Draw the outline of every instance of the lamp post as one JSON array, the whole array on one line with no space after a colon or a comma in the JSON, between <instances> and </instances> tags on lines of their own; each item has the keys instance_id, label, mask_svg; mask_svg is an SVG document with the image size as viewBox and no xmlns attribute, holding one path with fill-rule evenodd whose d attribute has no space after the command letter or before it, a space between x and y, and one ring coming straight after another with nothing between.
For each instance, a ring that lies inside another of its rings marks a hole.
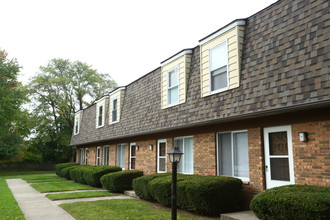
<instances>
[{"instance_id":1,"label":"lamp post","mask_svg":"<svg viewBox=\"0 0 330 220\"><path fill-rule=\"evenodd\" d=\"M177 218L177 197L176 193L177 179L177 165L180 161L181 157L183 153L181 152L179 148L174 146L167 154L169 155L170 162L172 163L172 186L171 205L171 210L172 220L176 220Z\"/></svg>"}]
</instances>

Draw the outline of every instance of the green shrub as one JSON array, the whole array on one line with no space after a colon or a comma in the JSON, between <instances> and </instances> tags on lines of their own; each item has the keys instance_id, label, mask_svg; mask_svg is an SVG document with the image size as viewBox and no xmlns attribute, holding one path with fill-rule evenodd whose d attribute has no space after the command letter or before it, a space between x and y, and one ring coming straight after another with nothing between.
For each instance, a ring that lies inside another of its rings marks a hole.
<instances>
[{"instance_id":1,"label":"green shrub","mask_svg":"<svg viewBox=\"0 0 330 220\"><path fill-rule=\"evenodd\" d=\"M143 176L143 171L137 170L127 170L123 171L107 174L101 177L101 183L103 187L103 188L107 189L112 192L119 193L123 193L125 189L126 190L131 190L132 188L132 183L134 179Z\"/></svg>"},{"instance_id":2,"label":"green shrub","mask_svg":"<svg viewBox=\"0 0 330 220\"><path fill-rule=\"evenodd\" d=\"M74 169L80 166L81 165L75 165L77 166L72 166L66 167L60 170L58 175L61 177L65 178L69 180L71 180L70 175L70 170Z\"/></svg>"},{"instance_id":3,"label":"green shrub","mask_svg":"<svg viewBox=\"0 0 330 220\"><path fill-rule=\"evenodd\" d=\"M149 181L153 180L153 179L166 176L171 175L170 173L157 173L159 174L154 174L140 177L133 180L133 182L132 186L137 196L141 199L150 201L154 201L154 200L150 194L150 192L148 186Z\"/></svg>"},{"instance_id":4,"label":"green shrub","mask_svg":"<svg viewBox=\"0 0 330 220\"><path fill-rule=\"evenodd\" d=\"M85 184L85 182L83 176L83 170L91 166L85 165L81 165L77 167L72 169L69 171L70 175L70 178L75 182Z\"/></svg>"},{"instance_id":5,"label":"green shrub","mask_svg":"<svg viewBox=\"0 0 330 220\"><path fill-rule=\"evenodd\" d=\"M85 183L91 186L97 187L101 187L102 186L100 180L101 177L106 174L117 172L122 170L122 168L117 166L91 166L93 167L88 167L85 169L83 169L83 178Z\"/></svg>"},{"instance_id":6,"label":"green shrub","mask_svg":"<svg viewBox=\"0 0 330 220\"><path fill-rule=\"evenodd\" d=\"M69 162L71 163L64 163L56 164L55 167L55 171L58 176L61 169L62 171L62 169L67 167L79 165L79 163Z\"/></svg>"},{"instance_id":7,"label":"green shrub","mask_svg":"<svg viewBox=\"0 0 330 220\"><path fill-rule=\"evenodd\" d=\"M268 220L272 219L283 220L291 219L292 220L304 219L323 220L330 219L330 187L315 186L309 185L288 185L270 189L260 193L254 197L250 204L250 208L254 211L258 218Z\"/></svg>"},{"instance_id":8,"label":"green shrub","mask_svg":"<svg viewBox=\"0 0 330 220\"><path fill-rule=\"evenodd\" d=\"M186 176L181 178L177 185L177 203L179 208L189 211L202 215L214 216L218 216L222 213L233 212L241 210L242 196L242 181L239 179L230 177L212 176L205 176L193 175L191 176Z\"/></svg>"}]
</instances>

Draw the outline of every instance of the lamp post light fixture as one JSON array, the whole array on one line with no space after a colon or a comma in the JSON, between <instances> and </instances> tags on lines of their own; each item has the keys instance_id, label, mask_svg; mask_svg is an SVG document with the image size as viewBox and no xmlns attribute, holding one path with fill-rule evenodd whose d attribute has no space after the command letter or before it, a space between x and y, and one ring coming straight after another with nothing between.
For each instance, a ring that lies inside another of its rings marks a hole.
<instances>
[{"instance_id":1,"label":"lamp post light fixture","mask_svg":"<svg viewBox=\"0 0 330 220\"><path fill-rule=\"evenodd\" d=\"M172 163L172 185L171 204L171 213L172 217L171 218L172 220L176 220L177 218L177 188L177 165L180 161L181 157L183 153L181 152L179 148L174 146L167 154L169 155L170 162Z\"/></svg>"}]
</instances>

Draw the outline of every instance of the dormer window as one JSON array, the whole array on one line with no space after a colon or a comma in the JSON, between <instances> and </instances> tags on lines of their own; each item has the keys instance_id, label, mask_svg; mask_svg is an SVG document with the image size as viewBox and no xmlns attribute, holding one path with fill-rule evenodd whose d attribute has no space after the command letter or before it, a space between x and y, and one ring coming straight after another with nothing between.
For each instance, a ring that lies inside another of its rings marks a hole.
<instances>
[{"instance_id":1,"label":"dormer window","mask_svg":"<svg viewBox=\"0 0 330 220\"><path fill-rule=\"evenodd\" d=\"M228 63L228 55L227 42L225 41L214 47L209 50L209 57L210 79L210 84L211 92L223 90L226 90L228 87L228 73L227 69Z\"/></svg>"},{"instance_id":2,"label":"dormer window","mask_svg":"<svg viewBox=\"0 0 330 220\"><path fill-rule=\"evenodd\" d=\"M96 128L99 128L104 126L105 118L105 98L103 98L103 99L97 102L96 107Z\"/></svg>"},{"instance_id":3,"label":"dormer window","mask_svg":"<svg viewBox=\"0 0 330 220\"><path fill-rule=\"evenodd\" d=\"M114 124L120 122L121 108L125 92L125 87L120 87L113 91L109 94L110 98L109 105L109 124Z\"/></svg>"},{"instance_id":4,"label":"dormer window","mask_svg":"<svg viewBox=\"0 0 330 220\"><path fill-rule=\"evenodd\" d=\"M80 130L80 120L82 111L80 111L75 114L74 123L74 129L73 127L74 131L74 135L75 135L79 134Z\"/></svg>"},{"instance_id":5,"label":"dormer window","mask_svg":"<svg viewBox=\"0 0 330 220\"><path fill-rule=\"evenodd\" d=\"M179 101L179 67L176 67L168 71L168 105L173 105L178 103Z\"/></svg>"},{"instance_id":6,"label":"dormer window","mask_svg":"<svg viewBox=\"0 0 330 220\"><path fill-rule=\"evenodd\" d=\"M201 61L200 59L201 81L201 96L203 97L239 87L240 79L240 67L242 54L245 20L236 20L205 38L200 41L200 53Z\"/></svg>"},{"instance_id":7,"label":"dormer window","mask_svg":"<svg viewBox=\"0 0 330 220\"><path fill-rule=\"evenodd\" d=\"M186 89L187 75L189 74L191 58L192 50L190 49L186 49L171 57L161 63L161 108L163 109L177 105L186 102Z\"/></svg>"},{"instance_id":8,"label":"dormer window","mask_svg":"<svg viewBox=\"0 0 330 220\"><path fill-rule=\"evenodd\" d=\"M117 120L117 99L113 99L115 100L112 100L112 122L116 122Z\"/></svg>"}]
</instances>

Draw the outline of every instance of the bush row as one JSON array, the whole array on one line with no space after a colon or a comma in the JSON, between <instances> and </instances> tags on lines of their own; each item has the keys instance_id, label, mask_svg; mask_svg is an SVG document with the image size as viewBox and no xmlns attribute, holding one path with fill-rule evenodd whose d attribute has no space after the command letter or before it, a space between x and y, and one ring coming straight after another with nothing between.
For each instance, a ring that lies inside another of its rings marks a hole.
<instances>
[{"instance_id":1,"label":"bush row","mask_svg":"<svg viewBox=\"0 0 330 220\"><path fill-rule=\"evenodd\" d=\"M258 218L266 220L276 219L279 220L297 220L304 219L323 220L330 219L330 187L326 187L309 185L288 185L270 189L260 193L253 198L250 204L250 207L254 212Z\"/></svg>"},{"instance_id":2,"label":"bush row","mask_svg":"<svg viewBox=\"0 0 330 220\"><path fill-rule=\"evenodd\" d=\"M58 176L59 176L66 179L71 180L70 174L70 170L74 169L82 165L74 165L76 166L72 166L66 167L62 169L58 172Z\"/></svg>"},{"instance_id":3,"label":"bush row","mask_svg":"<svg viewBox=\"0 0 330 220\"><path fill-rule=\"evenodd\" d=\"M229 177L211 176L187 175L179 174L177 178L177 204L179 208L203 215L214 216L218 216L222 213L237 211L241 209L242 191L242 182L240 179ZM171 205L171 189L172 179L170 174L156 174L138 178L133 181L133 188L138 196L142 199L152 201L156 201L166 206Z\"/></svg>"},{"instance_id":4,"label":"bush row","mask_svg":"<svg viewBox=\"0 0 330 220\"><path fill-rule=\"evenodd\" d=\"M64 163L56 164L55 167L55 171L58 176L59 174L59 172L63 169L67 167L80 165L78 163L70 162L68 163Z\"/></svg>"},{"instance_id":5,"label":"bush row","mask_svg":"<svg viewBox=\"0 0 330 220\"><path fill-rule=\"evenodd\" d=\"M112 173L107 174L101 177L101 181L102 187L112 192L117 193L123 193L125 189L126 190L132 190L132 185L133 179L143 176L143 171L137 170L127 170L123 171Z\"/></svg>"},{"instance_id":6,"label":"bush row","mask_svg":"<svg viewBox=\"0 0 330 220\"><path fill-rule=\"evenodd\" d=\"M113 166L92 166L86 165L82 166L82 165L70 170L69 169L70 177L71 179L78 183L90 185L96 187L101 187L101 185L100 178L104 175L110 173L117 172L122 170L121 167Z\"/></svg>"}]
</instances>

